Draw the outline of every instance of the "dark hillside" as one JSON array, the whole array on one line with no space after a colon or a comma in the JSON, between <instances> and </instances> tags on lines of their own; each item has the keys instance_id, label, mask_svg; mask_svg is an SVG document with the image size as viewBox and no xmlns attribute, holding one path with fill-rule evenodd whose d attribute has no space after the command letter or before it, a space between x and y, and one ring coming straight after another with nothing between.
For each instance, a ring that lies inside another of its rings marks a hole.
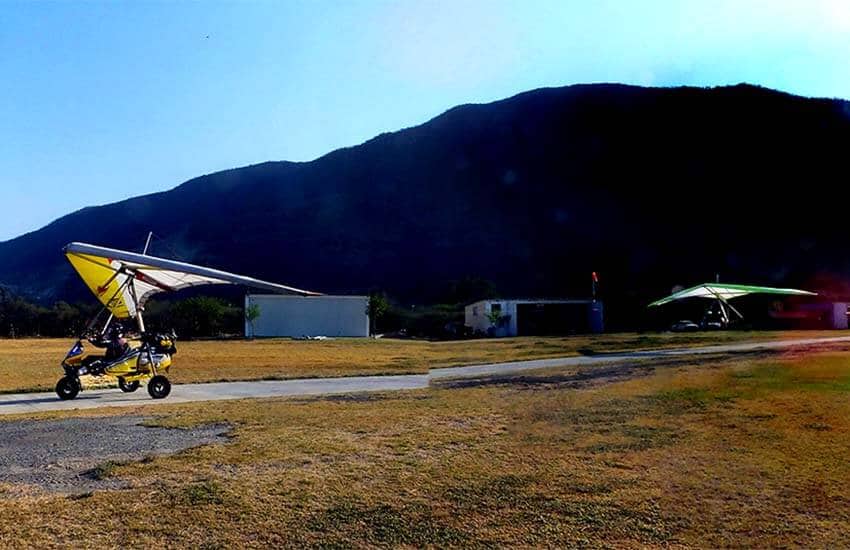
<instances>
[{"instance_id":1,"label":"dark hillside","mask_svg":"<svg viewBox=\"0 0 850 550\"><path fill-rule=\"evenodd\" d=\"M61 245L74 240L139 250L148 229L168 239L153 251L167 256L171 248L185 259L325 292L361 292L378 287L408 302L438 301L451 281L473 276L492 280L504 295L587 295L591 270L599 271L612 321L629 322L645 303L677 285L708 281L719 271L726 281L828 287L850 292L850 249L845 238L844 194L850 145L850 104L843 101L802 98L748 85L710 89L653 89L614 85L586 85L532 91L492 104L459 106L420 126L379 136L359 146L338 150L309 163L272 162L198 177L170 191L74 212L39 230L0 244L0 281L14 291L44 301L76 297L82 289L60 253Z\"/></svg>"}]
</instances>

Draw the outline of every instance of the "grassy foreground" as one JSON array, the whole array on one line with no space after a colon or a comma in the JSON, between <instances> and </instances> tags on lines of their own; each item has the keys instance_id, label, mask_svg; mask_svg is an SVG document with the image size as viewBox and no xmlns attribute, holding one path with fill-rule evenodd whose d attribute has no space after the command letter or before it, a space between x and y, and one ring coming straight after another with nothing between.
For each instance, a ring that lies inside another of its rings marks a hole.
<instances>
[{"instance_id":1,"label":"grassy foreground","mask_svg":"<svg viewBox=\"0 0 850 550\"><path fill-rule=\"evenodd\" d=\"M320 341L296 341L285 339L245 341L211 341L179 342L171 379L176 383L386 374L425 373L428 368L607 352L668 347L707 345L742 341L759 341L841 335L835 331L790 331L786 332L738 332L619 334L557 338L519 338L441 342L398 340L343 339ZM61 373L59 364L73 342L69 339L19 339L0 341L0 392L52 390Z\"/></svg>"},{"instance_id":2,"label":"grassy foreground","mask_svg":"<svg viewBox=\"0 0 850 550\"><path fill-rule=\"evenodd\" d=\"M659 367L629 379L578 387L570 382L573 371L542 371L536 375L457 389L439 388L407 393L313 399L226 402L156 408L160 423L177 426L226 421L235 426L231 442L130 465L109 465L106 474L128 482L132 488L73 497L0 491L0 546L280 547L285 546L546 546L847 547L850 543L850 508L846 491L850 474L850 351L800 352Z\"/></svg>"}]
</instances>

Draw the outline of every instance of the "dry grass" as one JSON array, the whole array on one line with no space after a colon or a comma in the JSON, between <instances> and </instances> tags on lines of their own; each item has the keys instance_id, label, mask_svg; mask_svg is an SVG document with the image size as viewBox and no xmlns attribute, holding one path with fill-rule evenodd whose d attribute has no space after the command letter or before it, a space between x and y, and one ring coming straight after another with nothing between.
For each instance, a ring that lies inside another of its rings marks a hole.
<instances>
[{"instance_id":1,"label":"dry grass","mask_svg":"<svg viewBox=\"0 0 850 550\"><path fill-rule=\"evenodd\" d=\"M159 422L177 426L226 421L235 425L232 442L131 465L108 464L108 472L132 483L131 490L99 492L76 499L53 495L0 498L0 546L156 547L403 546L755 546L847 547L850 543L850 508L846 491L850 476L850 352L813 353L800 353L669 366L643 377L576 390L563 386L551 370L537 380L524 375L523 383L322 399L246 401L167 406Z\"/></svg>"},{"instance_id":2,"label":"dry grass","mask_svg":"<svg viewBox=\"0 0 850 550\"><path fill-rule=\"evenodd\" d=\"M836 336L835 332L723 332L684 334L618 334L556 338L519 338L432 343L427 341L348 339L318 341L268 340L179 342L172 378L177 383L286 378L347 376L366 374L422 373L431 367L438 367L640 349L705 345L741 341L757 341L824 336ZM42 390L51 390L61 374L59 363L73 342L68 339L22 339L0 341L0 392Z\"/></svg>"}]
</instances>

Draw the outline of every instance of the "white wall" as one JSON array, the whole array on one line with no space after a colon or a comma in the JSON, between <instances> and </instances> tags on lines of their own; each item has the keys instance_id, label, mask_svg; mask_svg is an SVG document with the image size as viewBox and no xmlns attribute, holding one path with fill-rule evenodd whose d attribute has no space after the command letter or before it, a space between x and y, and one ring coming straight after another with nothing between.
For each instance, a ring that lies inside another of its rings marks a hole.
<instances>
[{"instance_id":1,"label":"white wall","mask_svg":"<svg viewBox=\"0 0 850 550\"><path fill-rule=\"evenodd\" d=\"M490 324L486 314L489 312L489 306L486 306L486 302L483 301L474 303L465 307L465 326L469 327L475 331L485 331Z\"/></svg>"},{"instance_id":2,"label":"white wall","mask_svg":"<svg viewBox=\"0 0 850 550\"><path fill-rule=\"evenodd\" d=\"M832 305L830 319L830 328L837 329L848 329L848 320L847 311L848 313L847 303L833 303Z\"/></svg>"},{"instance_id":3,"label":"white wall","mask_svg":"<svg viewBox=\"0 0 850 550\"><path fill-rule=\"evenodd\" d=\"M509 318L504 326L495 330L493 335L498 337L507 336L516 336L518 332L518 305L525 304L574 304L584 306L598 312L599 320L597 331L601 332L603 327L601 322L602 302L593 303L588 300L568 300L546 299L535 300L523 299L493 299L480 301L465 307L465 325L476 331L487 332L492 327L488 317L494 304L501 304L501 315ZM592 325L589 330L593 331Z\"/></svg>"},{"instance_id":4,"label":"white wall","mask_svg":"<svg viewBox=\"0 0 850 550\"><path fill-rule=\"evenodd\" d=\"M246 296L246 309L251 303L260 307L260 317L254 321L254 337L291 337L314 336L345 337L369 337L368 296L324 296L306 297L263 294ZM252 336L251 326L246 319L245 335Z\"/></svg>"},{"instance_id":5,"label":"white wall","mask_svg":"<svg viewBox=\"0 0 850 550\"><path fill-rule=\"evenodd\" d=\"M510 316L509 324L497 331L497 336L513 336L517 334L516 308L516 302L509 300L483 300L465 307L465 319L464 324L476 331L486 332L492 326L488 316L492 309L492 304L501 304L501 316Z\"/></svg>"}]
</instances>

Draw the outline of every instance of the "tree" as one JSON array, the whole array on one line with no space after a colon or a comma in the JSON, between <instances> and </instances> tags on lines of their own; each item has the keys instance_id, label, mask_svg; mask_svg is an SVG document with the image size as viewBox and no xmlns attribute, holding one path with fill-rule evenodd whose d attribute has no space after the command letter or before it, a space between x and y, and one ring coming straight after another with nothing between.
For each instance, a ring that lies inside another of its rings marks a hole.
<instances>
[{"instance_id":1,"label":"tree","mask_svg":"<svg viewBox=\"0 0 850 550\"><path fill-rule=\"evenodd\" d=\"M254 322L260 317L261 313L260 306L255 303L251 303L246 307L245 312L245 319L249 322L251 329L251 333L250 338L254 338L255 330Z\"/></svg>"},{"instance_id":2,"label":"tree","mask_svg":"<svg viewBox=\"0 0 850 550\"><path fill-rule=\"evenodd\" d=\"M45 308L32 304L21 298L6 295L0 305L0 332L5 336L40 336L42 321L49 317L49 311Z\"/></svg>"},{"instance_id":3,"label":"tree","mask_svg":"<svg viewBox=\"0 0 850 550\"><path fill-rule=\"evenodd\" d=\"M228 303L220 299L206 296L196 296L173 304L170 309L169 316L171 321L178 333L191 337L206 336L215 336L219 335L229 313L232 308Z\"/></svg>"},{"instance_id":4,"label":"tree","mask_svg":"<svg viewBox=\"0 0 850 550\"><path fill-rule=\"evenodd\" d=\"M46 325L51 326L50 333L55 336L67 336L79 333L84 326L85 322L79 309L63 301L57 301L50 312L46 312L49 319Z\"/></svg>"},{"instance_id":5,"label":"tree","mask_svg":"<svg viewBox=\"0 0 850 550\"><path fill-rule=\"evenodd\" d=\"M381 292L374 292L370 294L366 312L369 317L370 323L370 334L374 334L377 319L383 317L389 309L389 302L385 294Z\"/></svg>"},{"instance_id":6,"label":"tree","mask_svg":"<svg viewBox=\"0 0 850 550\"><path fill-rule=\"evenodd\" d=\"M503 318L500 310L491 310L487 315L489 321L494 328L498 328L500 325Z\"/></svg>"}]
</instances>

